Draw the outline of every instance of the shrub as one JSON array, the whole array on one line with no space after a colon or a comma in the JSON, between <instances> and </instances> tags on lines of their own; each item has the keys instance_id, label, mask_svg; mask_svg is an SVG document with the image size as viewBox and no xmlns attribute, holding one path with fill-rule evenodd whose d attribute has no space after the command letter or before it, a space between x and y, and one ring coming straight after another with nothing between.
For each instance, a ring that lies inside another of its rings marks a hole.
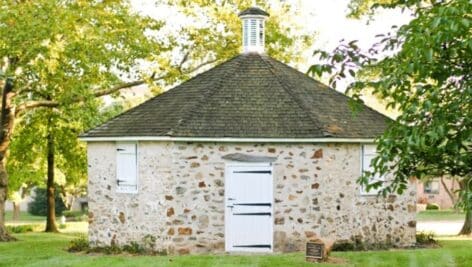
<instances>
[{"instance_id":1,"label":"shrub","mask_svg":"<svg viewBox=\"0 0 472 267\"><path fill-rule=\"evenodd\" d=\"M90 249L88 240L86 236L82 235L83 236L79 236L79 238L71 240L67 249L67 251L72 252L88 252L89 250Z\"/></svg>"},{"instance_id":2,"label":"shrub","mask_svg":"<svg viewBox=\"0 0 472 267\"><path fill-rule=\"evenodd\" d=\"M392 244L390 241L373 243L365 242L363 241L361 236L357 235L356 236L352 236L351 239L347 240L339 240L333 243L332 251L355 251L376 250L385 250L390 248L394 246Z\"/></svg>"},{"instance_id":3,"label":"shrub","mask_svg":"<svg viewBox=\"0 0 472 267\"><path fill-rule=\"evenodd\" d=\"M416 244L419 246L425 246L438 245L438 243L433 232L420 232L416 234Z\"/></svg>"},{"instance_id":4,"label":"shrub","mask_svg":"<svg viewBox=\"0 0 472 267\"><path fill-rule=\"evenodd\" d=\"M88 216L86 211L74 211L66 210L62 212L63 213L61 214L67 218L67 221L86 221L88 220Z\"/></svg>"},{"instance_id":5,"label":"shrub","mask_svg":"<svg viewBox=\"0 0 472 267\"><path fill-rule=\"evenodd\" d=\"M337 241L333 244L332 251L354 251L355 249L355 244L352 242L348 240L340 240L342 241Z\"/></svg>"},{"instance_id":6,"label":"shrub","mask_svg":"<svg viewBox=\"0 0 472 267\"><path fill-rule=\"evenodd\" d=\"M88 251L91 252L95 252L102 253L110 255L122 254L122 250L119 246L115 245L111 245L111 246L100 247L92 248Z\"/></svg>"},{"instance_id":7,"label":"shrub","mask_svg":"<svg viewBox=\"0 0 472 267\"><path fill-rule=\"evenodd\" d=\"M143 237L143 245L146 250L150 251L154 251L155 249L155 245L157 238L149 234Z\"/></svg>"},{"instance_id":8,"label":"shrub","mask_svg":"<svg viewBox=\"0 0 472 267\"><path fill-rule=\"evenodd\" d=\"M67 227L67 225L65 224L59 224L58 228L61 229L66 229Z\"/></svg>"},{"instance_id":9,"label":"shrub","mask_svg":"<svg viewBox=\"0 0 472 267\"><path fill-rule=\"evenodd\" d=\"M46 216L47 214L47 198L46 189L42 188L37 188L36 187L34 196L32 200L33 201L28 204L28 212L32 214L33 215L42 216ZM57 216L61 215L62 213L66 208L63 201L62 200L59 195L59 193L56 189L55 196L55 211Z\"/></svg>"},{"instance_id":10,"label":"shrub","mask_svg":"<svg viewBox=\"0 0 472 267\"><path fill-rule=\"evenodd\" d=\"M143 254L146 252L145 248L136 242L130 242L132 243L123 246L123 251L125 251L131 254Z\"/></svg>"},{"instance_id":11,"label":"shrub","mask_svg":"<svg viewBox=\"0 0 472 267\"><path fill-rule=\"evenodd\" d=\"M6 226L7 231L13 233L22 233L33 232L34 226L32 225L19 225L15 226Z\"/></svg>"},{"instance_id":12,"label":"shrub","mask_svg":"<svg viewBox=\"0 0 472 267\"><path fill-rule=\"evenodd\" d=\"M438 204L434 203L428 203L426 207L426 210L439 210L440 208Z\"/></svg>"}]
</instances>

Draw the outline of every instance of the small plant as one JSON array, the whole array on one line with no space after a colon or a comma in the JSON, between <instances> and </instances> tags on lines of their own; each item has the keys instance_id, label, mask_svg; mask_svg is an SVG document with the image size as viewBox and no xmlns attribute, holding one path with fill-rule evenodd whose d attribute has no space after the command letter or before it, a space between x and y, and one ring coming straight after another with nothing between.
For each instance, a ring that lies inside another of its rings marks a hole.
<instances>
[{"instance_id":1,"label":"small plant","mask_svg":"<svg viewBox=\"0 0 472 267\"><path fill-rule=\"evenodd\" d=\"M146 252L145 248L138 243L133 241L131 243L123 246L123 251L125 251L131 254L143 254Z\"/></svg>"},{"instance_id":2,"label":"small plant","mask_svg":"<svg viewBox=\"0 0 472 267\"><path fill-rule=\"evenodd\" d=\"M419 246L425 246L438 245L438 243L436 239L435 238L435 234L432 232L420 232L416 234L416 244Z\"/></svg>"},{"instance_id":3,"label":"small plant","mask_svg":"<svg viewBox=\"0 0 472 267\"><path fill-rule=\"evenodd\" d=\"M112 255L121 254L123 250L118 246L116 245L110 245L112 246L108 246L101 248L96 248L101 252L105 253L106 254Z\"/></svg>"},{"instance_id":4,"label":"small plant","mask_svg":"<svg viewBox=\"0 0 472 267\"><path fill-rule=\"evenodd\" d=\"M63 223L59 224L58 228L61 229L66 229L67 227L67 225L65 224L61 224Z\"/></svg>"},{"instance_id":5,"label":"small plant","mask_svg":"<svg viewBox=\"0 0 472 267\"><path fill-rule=\"evenodd\" d=\"M348 240L340 240L342 241L338 241L333 244L332 251L354 251L355 249L355 244L352 242Z\"/></svg>"},{"instance_id":6,"label":"small plant","mask_svg":"<svg viewBox=\"0 0 472 267\"><path fill-rule=\"evenodd\" d=\"M82 235L78 237L79 238L71 240L70 242L67 250L70 252L87 252L90 250L89 243L89 242L86 236Z\"/></svg>"},{"instance_id":7,"label":"small plant","mask_svg":"<svg viewBox=\"0 0 472 267\"><path fill-rule=\"evenodd\" d=\"M88 219L88 215L83 211L73 211L67 210L62 212L62 215L66 217L67 219L67 221L87 221Z\"/></svg>"},{"instance_id":8,"label":"small plant","mask_svg":"<svg viewBox=\"0 0 472 267\"><path fill-rule=\"evenodd\" d=\"M428 203L426 207L426 210L439 210L440 208L438 204L434 203Z\"/></svg>"},{"instance_id":9,"label":"small plant","mask_svg":"<svg viewBox=\"0 0 472 267\"><path fill-rule=\"evenodd\" d=\"M6 226L7 231L13 233L22 233L33 232L34 226L32 225L19 225L15 226Z\"/></svg>"},{"instance_id":10,"label":"small plant","mask_svg":"<svg viewBox=\"0 0 472 267\"><path fill-rule=\"evenodd\" d=\"M155 250L156 237L149 234L148 234L143 237L143 245L146 250L153 251Z\"/></svg>"}]
</instances>

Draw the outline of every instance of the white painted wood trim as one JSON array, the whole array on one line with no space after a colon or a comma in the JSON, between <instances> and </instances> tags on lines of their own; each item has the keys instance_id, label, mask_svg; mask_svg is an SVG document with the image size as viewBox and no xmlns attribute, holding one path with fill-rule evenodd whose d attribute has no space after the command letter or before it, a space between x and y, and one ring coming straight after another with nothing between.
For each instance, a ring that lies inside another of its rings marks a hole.
<instances>
[{"instance_id":1,"label":"white painted wood trim","mask_svg":"<svg viewBox=\"0 0 472 267\"><path fill-rule=\"evenodd\" d=\"M188 142L215 142L238 143L374 143L374 138L242 138L224 137L220 138L204 137L180 137L158 136L125 136L123 137L78 137L82 141L88 142L111 141L165 141Z\"/></svg>"},{"instance_id":2,"label":"white painted wood trim","mask_svg":"<svg viewBox=\"0 0 472 267\"><path fill-rule=\"evenodd\" d=\"M234 252L239 253L241 252L235 251L230 247L233 242L230 238L231 237L230 232L231 227L229 218L229 212L227 206L229 205L228 200L228 192L230 192L229 188L228 177L233 168L244 167L261 167L269 169L271 172L271 212L272 216L271 217L270 232L272 233L271 238L270 246L271 246L269 253L274 253L274 223L275 213L274 215L275 207L274 195L275 189L275 179L273 165L272 163L264 162L248 163L250 162L227 162L225 165L225 198L224 202L225 208L225 215L224 219L225 231L225 251L230 253ZM266 251L261 253L267 253ZM254 253L253 251L249 253Z\"/></svg>"},{"instance_id":3,"label":"white painted wood trim","mask_svg":"<svg viewBox=\"0 0 472 267\"><path fill-rule=\"evenodd\" d=\"M134 190L121 190L119 186L115 185L116 191L116 193L123 194L138 194L139 182L139 153L138 155L139 149L139 142L135 141L134 143L133 141L128 143L133 143L135 146L135 152L136 170L135 177L136 189ZM117 166L115 166L115 183L118 178ZM117 152L115 159L115 164L118 164L118 154ZM115 144L115 149L117 148L119 144L117 143L127 143L125 142L120 141Z\"/></svg>"}]
</instances>

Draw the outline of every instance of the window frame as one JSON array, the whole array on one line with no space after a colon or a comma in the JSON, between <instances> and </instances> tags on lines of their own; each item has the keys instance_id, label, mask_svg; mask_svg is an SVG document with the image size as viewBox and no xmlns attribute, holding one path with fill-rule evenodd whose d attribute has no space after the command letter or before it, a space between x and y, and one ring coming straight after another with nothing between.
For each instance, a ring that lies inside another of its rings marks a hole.
<instances>
[{"instance_id":1,"label":"window frame","mask_svg":"<svg viewBox=\"0 0 472 267\"><path fill-rule=\"evenodd\" d=\"M433 195L438 195L440 193L440 189L441 185L439 181L434 179L433 180L427 181L423 183L423 192L424 194ZM432 183L437 183L437 191L433 191L433 187L431 185L430 188L431 189L428 193L426 190L426 186L428 183L432 185Z\"/></svg>"},{"instance_id":2,"label":"window frame","mask_svg":"<svg viewBox=\"0 0 472 267\"><path fill-rule=\"evenodd\" d=\"M138 166L139 168L138 149L139 149L138 142L134 141L116 141L115 144L115 176L114 178L116 193L127 194L137 194L139 190L138 191L139 181L139 171ZM135 160L135 189L133 190L125 190L121 187L119 186L118 179L118 158L120 154L118 150L118 147L124 144L133 144L135 148L134 152Z\"/></svg>"}]
</instances>

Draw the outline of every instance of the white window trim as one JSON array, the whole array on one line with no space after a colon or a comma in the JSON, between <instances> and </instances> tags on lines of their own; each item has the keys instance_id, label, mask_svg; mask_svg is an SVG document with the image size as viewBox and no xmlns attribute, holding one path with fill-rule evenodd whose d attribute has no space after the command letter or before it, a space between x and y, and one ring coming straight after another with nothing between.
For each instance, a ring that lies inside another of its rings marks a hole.
<instances>
[{"instance_id":1,"label":"white window trim","mask_svg":"<svg viewBox=\"0 0 472 267\"><path fill-rule=\"evenodd\" d=\"M135 190L122 190L118 185L117 178L118 180L118 170L116 165L115 168L115 175L114 179L116 191L116 193L125 194L137 194L139 190L138 191L139 183L139 159L138 155L139 149L139 143L136 141L116 141L115 144L115 154L116 152L115 159L115 165L117 164L118 160L118 153L116 149L117 148L119 144L133 144L135 145L136 165L136 186Z\"/></svg>"},{"instance_id":2,"label":"white window trim","mask_svg":"<svg viewBox=\"0 0 472 267\"><path fill-rule=\"evenodd\" d=\"M367 143L363 144L360 144L360 175L363 175L364 171L364 154L365 146L370 145L375 145L372 143ZM380 187L377 189L372 190L372 188L369 192L365 191L364 187L362 184L359 189L359 192L361 196L367 196L365 197L372 196L377 196L379 191L383 188L381 187ZM378 179L378 180L385 181L385 177L383 176Z\"/></svg>"}]
</instances>

